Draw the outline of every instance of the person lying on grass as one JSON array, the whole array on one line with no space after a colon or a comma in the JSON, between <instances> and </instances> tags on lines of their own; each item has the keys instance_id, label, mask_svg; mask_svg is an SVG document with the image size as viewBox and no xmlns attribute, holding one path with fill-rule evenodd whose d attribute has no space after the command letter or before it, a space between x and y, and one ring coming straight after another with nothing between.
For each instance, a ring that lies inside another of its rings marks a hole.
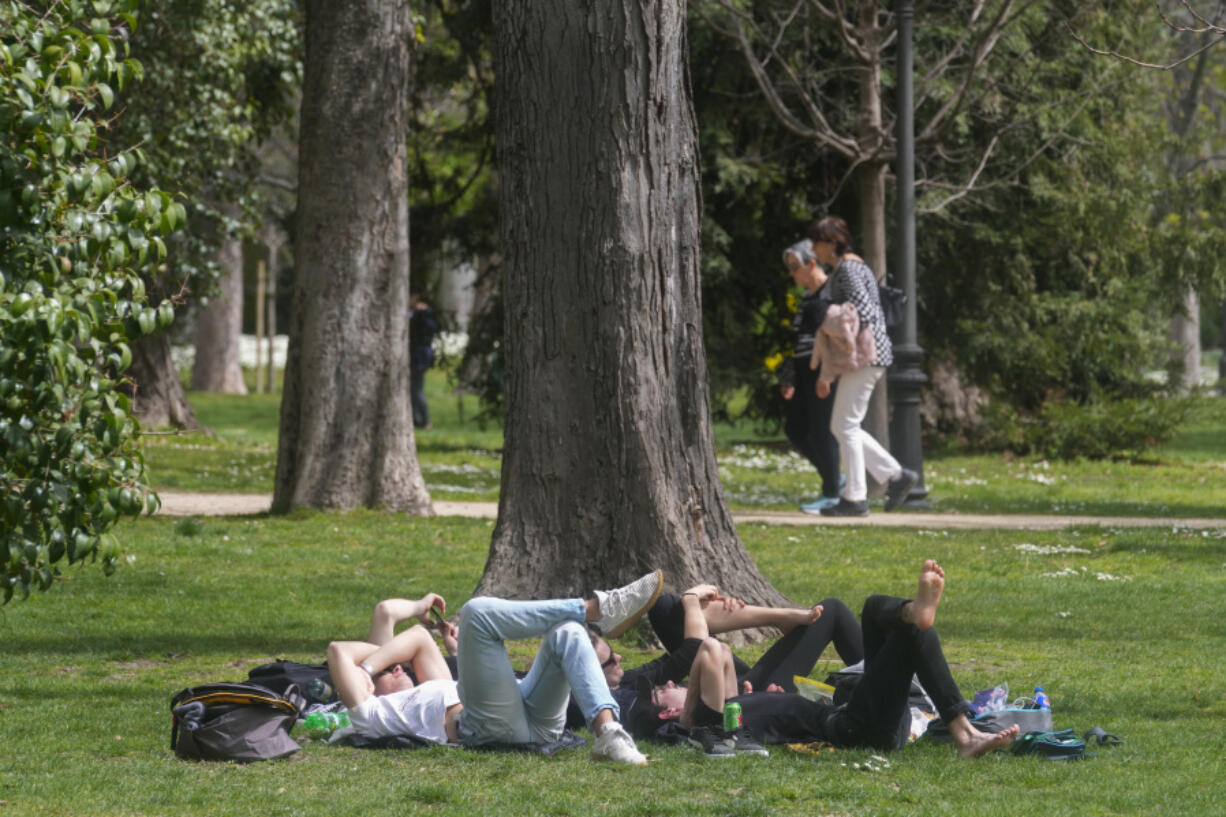
<instances>
[{"instance_id":1,"label":"person lying on grass","mask_svg":"<svg viewBox=\"0 0 1226 817\"><path fill-rule=\"evenodd\" d=\"M755 606L719 594L712 585L702 583L680 595L664 593L648 613L653 628L669 653L629 671L622 666L622 657L600 636L592 640L606 680L623 710L623 721L629 724L637 717L640 685L686 689L681 685L697 661L709 666L713 661L729 662L732 667L728 688L747 693L757 690L795 691L793 676L809 676L826 646L833 642L842 660L849 665L863 660L861 629L852 611L841 601L831 597L810 608L771 608ZM752 667L737 659L726 644L710 636L740 628L774 626L785 633ZM575 729L583 723L582 712L573 704L568 714L568 725ZM650 735L660 725L653 716L644 725Z\"/></svg>"},{"instance_id":2,"label":"person lying on grass","mask_svg":"<svg viewBox=\"0 0 1226 817\"><path fill-rule=\"evenodd\" d=\"M384 613L377 631L372 619L372 642L336 641L327 650L331 678L357 732L368 737L409 734L441 743L462 743L468 745L546 743L558 740L565 726L566 706L572 691L596 737L592 757L641 766L647 762L617 719L620 710L608 690L584 623L614 638L635 622L658 599L663 574L657 570L624 587L606 592L597 590L594 598L539 601L512 601L485 597L472 599L460 609L458 633L439 625L455 642L459 681L455 681L430 633L419 624L386 639L398 621L425 617L432 606L445 614L445 600L433 593L416 602L396 600L381 604ZM504 641L542 636L541 648L528 673L520 680L512 672ZM409 664L417 684L400 665Z\"/></svg>"},{"instance_id":3,"label":"person lying on grass","mask_svg":"<svg viewBox=\"0 0 1226 817\"><path fill-rule=\"evenodd\" d=\"M899 727L907 710L912 676L916 675L950 730L960 757L976 757L1010 745L1020 732L1016 724L999 733L982 733L969 721L975 710L961 695L953 679L933 625L945 582L945 571L933 560L925 561L920 571L916 593L912 600L876 594L867 599L861 615L865 671L845 708L809 700L795 693L765 692L738 695L729 654L716 650L691 667L689 688L640 686L640 704L634 725L640 730L645 728L644 709L665 720L676 719L685 727L719 728L724 702L735 701L741 705L744 727L754 739L769 744L821 740L840 748L870 748L889 752L906 744L907 732Z\"/></svg>"}]
</instances>

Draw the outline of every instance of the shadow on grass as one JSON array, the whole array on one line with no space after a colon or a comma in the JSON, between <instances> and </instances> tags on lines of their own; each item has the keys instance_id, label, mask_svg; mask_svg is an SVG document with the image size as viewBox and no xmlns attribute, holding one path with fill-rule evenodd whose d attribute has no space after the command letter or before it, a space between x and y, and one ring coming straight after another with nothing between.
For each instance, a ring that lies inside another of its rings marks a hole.
<instances>
[{"instance_id":1,"label":"shadow on grass","mask_svg":"<svg viewBox=\"0 0 1226 817\"><path fill-rule=\"evenodd\" d=\"M319 639L288 636L275 638L262 635L227 634L207 635L178 631L134 638L130 635L67 637L43 635L5 638L5 651L9 657L19 656L27 658L42 656L61 662L78 655L93 660L130 661L139 660L170 663L207 656L318 656L315 660L323 662L327 644Z\"/></svg>"}]
</instances>

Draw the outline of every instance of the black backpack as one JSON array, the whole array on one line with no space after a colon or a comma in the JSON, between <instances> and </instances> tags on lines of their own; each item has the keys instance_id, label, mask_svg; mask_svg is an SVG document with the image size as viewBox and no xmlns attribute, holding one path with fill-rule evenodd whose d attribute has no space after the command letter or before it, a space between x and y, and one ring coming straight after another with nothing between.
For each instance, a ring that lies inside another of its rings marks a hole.
<instances>
[{"instance_id":1,"label":"black backpack","mask_svg":"<svg viewBox=\"0 0 1226 817\"><path fill-rule=\"evenodd\" d=\"M187 760L226 760L246 762L284 757L302 748L288 734L307 702L295 686L290 686L282 694L257 684L218 682L185 689L174 695L171 702L172 720L171 747L179 758Z\"/></svg>"},{"instance_id":2,"label":"black backpack","mask_svg":"<svg viewBox=\"0 0 1226 817\"><path fill-rule=\"evenodd\" d=\"M332 691L330 674L327 666L323 664L309 664L283 659L278 660L258 666L249 671L247 682L268 688L277 692L283 692L292 685L296 685L309 701L328 704L339 700L338 696ZM321 697L312 697L310 687L311 681L323 681L327 686L327 693Z\"/></svg>"}]
</instances>

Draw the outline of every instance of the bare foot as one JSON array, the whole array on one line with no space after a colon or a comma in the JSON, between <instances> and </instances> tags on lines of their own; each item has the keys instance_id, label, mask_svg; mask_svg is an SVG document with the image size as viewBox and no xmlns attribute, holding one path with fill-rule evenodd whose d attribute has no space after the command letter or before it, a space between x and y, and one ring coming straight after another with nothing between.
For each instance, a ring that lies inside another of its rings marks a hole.
<instances>
[{"instance_id":1,"label":"bare foot","mask_svg":"<svg viewBox=\"0 0 1226 817\"><path fill-rule=\"evenodd\" d=\"M972 727L957 738L957 752L959 757L968 758L974 758L979 757L992 750L1006 748L1014 742L1020 731L1018 724L1014 724L1002 732L996 733L982 732Z\"/></svg>"},{"instance_id":2,"label":"bare foot","mask_svg":"<svg viewBox=\"0 0 1226 817\"><path fill-rule=\"evenodd\" d=\"M808 612L808 620L806 623L811 624L816 622L821 616L824 610L823 605L819 604L813 606Z\"/></svg>"},{"instance_id":3,"label":"bare foot","mask_svg":"<svg viewBox=\"0 0 1226 817\"><path fill-rule=\"evenodd\" d=\"M940 600L944 585L944 571L935 560L926 560L923 565L919 578L915 597L909 606L910 620L921 631L930 629L935 622L936 610Z\"/></svg>"}]
</instances>

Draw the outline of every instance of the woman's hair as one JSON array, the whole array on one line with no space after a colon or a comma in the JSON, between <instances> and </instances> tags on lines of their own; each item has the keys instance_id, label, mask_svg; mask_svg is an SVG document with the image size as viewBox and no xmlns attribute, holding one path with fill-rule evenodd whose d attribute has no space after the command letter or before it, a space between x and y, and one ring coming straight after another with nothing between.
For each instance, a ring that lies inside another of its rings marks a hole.
<instances>
[{"instance_id":1,"label":"woman's hair","mask_svg":"<svg viewBox=\"0 0 1226 817\"><path fill-rule=\"evenodd\" d=\"M814 242L834 242L836 254L841 256L852 251L852 239L847 223L841 218L837 216L827 216L815 222L810 228L809 237Z\"/></svg>"},{"instance_id":2,"label":"woman's hair","mask_svg":"<svg viewBox=\"0 0 1226 817\"><path fill-rule=\"evenodd\" d=\"M783 256L784 263L787 264L789 256L794 256L799 260L801 264L806 266L812 261L817 261L816 256L813 250L813 243L808 239L804 239L790 246L784 251Z\"/></svg>"}]
</instances>

